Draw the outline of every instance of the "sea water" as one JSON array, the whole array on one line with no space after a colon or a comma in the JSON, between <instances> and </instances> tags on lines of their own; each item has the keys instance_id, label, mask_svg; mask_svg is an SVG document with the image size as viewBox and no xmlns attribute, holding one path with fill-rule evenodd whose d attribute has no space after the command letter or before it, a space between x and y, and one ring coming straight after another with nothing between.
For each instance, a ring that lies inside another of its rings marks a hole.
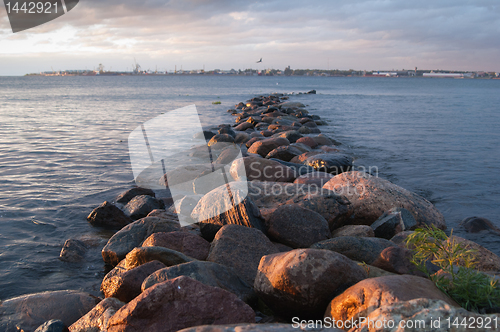
<instances>
[{"instance_id":1,"label":"sea water","mask_svg":"<svg viewBox=\"0 0 500 332\"><path fill-rule=\"evenodd\" d=\"M100 283L106 271L99 253L111 233L88 225L86 217L92 209L106 200L112 201L118 193L133 186L133 177L128 154L127 137L138 125L167 111L194 104L197 108L203 125L233 123L234 119L225 110L257 95L279 92L285 93L317 90L317 95L293 95L290 100L305 103L310 113L319 115L329 124L320 128L326 134L343 143L342 148L351 153L357 166L376 167L378 175L429 199L443 214L456 235L467 237L500 255L500 237L486 234L466 234L459 226L460 220L472 216L486 217L500 227L500 181L498 175L500 160L500 80L470 80L407 78L192 76L96 76L92 77L0 77L0 249L0 299L46 290L79 289L98 294ZM91 246L84 261L77 263L62 262L57 258L63 244L69 238L85 240ZM175 132L176 128L164 128Z\"/></svg>"}]
</instances>

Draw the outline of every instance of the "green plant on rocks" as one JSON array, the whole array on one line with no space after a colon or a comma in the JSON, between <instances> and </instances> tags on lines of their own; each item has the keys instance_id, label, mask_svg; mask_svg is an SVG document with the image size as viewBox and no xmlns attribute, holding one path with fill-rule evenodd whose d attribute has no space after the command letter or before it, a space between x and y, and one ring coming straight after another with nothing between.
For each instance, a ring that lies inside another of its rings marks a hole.
<instances>
[{"instance_id":1,"label":"green plant on rocks","mask_svg":"<svg viewBox=\"0 0 500 332\"><path fill-rule=\"evenodd\" d=\"M420 228L406 238L406 246L413 250L412 263L416 265L418 269L428 275L438 288L447 294L465 309L472 311L478 312L489 308L500 307L500 290L498 286L498 280L488 275L474 269L477 263L476 256L476 250L470 249L455 241L452 236L448 237L445 232L432 225L431 227ZM427 264L429 261L442 269L437 273L431 274L428 269Z\"/></svg>"}]
</instances>

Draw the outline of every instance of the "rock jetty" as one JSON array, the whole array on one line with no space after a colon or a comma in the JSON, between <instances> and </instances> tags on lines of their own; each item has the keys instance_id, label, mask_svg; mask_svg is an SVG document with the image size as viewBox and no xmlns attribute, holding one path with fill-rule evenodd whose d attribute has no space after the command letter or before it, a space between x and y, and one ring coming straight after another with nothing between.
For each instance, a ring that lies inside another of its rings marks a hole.
<instances>
[{"instance_id":1,"label":"rock jetty","mask_svg":"<svg viewBox=\"0 0 500 332\"><path fill-rule=\"evenodd\" d=\"M111 269L101 283L102 299L84 292L66 291L31 294L4 301L0 305L0 331L140 332L303 331L395 331L400 323L419 316L426 325L421 331L446 331L446 319L488 319L500 325L498 314L481 315L463 310L410 263L411 250L402 246L402 240L418 227L430 224L445 230L446 225L442 214L426 199L384 179L362 172L353 164L353 159L333 137L322 134L320 128L328 123L307 111L306 106L282 94L271 94L240 102L228 111L235 122L207 128L195 136L207 143L190 149L190 156L197 159L210 146L212 164L193 164L186 170L174 169L156 181L166 184L168 176L182 184L185 195L174 197L158 197L152 189L133 188L102 204L89 214L88 221L94 227L116 230L102 250L103 263ZM479 268L488 273L497 273L500 269L500 258L479 245L463 239L464 243L480 251L484 257ZM84 245L70 238L61 252L61 259L68 262L84 259ZM221 169L226 170L227 183L214 189L203 177ZM396 328L369 325L373 322L395 322ZM181 227L180 215L191 224ZM476 230L486 223L477 223L469 228ZM230 187L231 199L222 198ZM452 331L468 331L459 325ZM439 317L442 326L435 326Z\"/></svg>"}]
</instances>

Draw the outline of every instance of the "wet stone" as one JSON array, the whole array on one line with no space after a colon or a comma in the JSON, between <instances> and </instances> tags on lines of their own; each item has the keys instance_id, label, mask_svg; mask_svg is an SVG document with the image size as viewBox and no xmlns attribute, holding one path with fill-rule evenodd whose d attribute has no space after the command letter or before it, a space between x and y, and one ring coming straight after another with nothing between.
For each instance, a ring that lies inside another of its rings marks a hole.
<instances>
[{"instance_id":1,"label":"wet stone","mask_svg":"<svg viewBox=\"0 0 500 332\"><path fill-rule=\"evenodd\" d=\"M155 194L153 190L146 188L136 187L128 190L122 193L118 196L117 195L116 201L117 203L126 204L133 198L136 196L143 195L148 195L154 197L155 197Z\"/></svg>"},{"instance_id":2,"label":"wet stone","mask_svg":"<svg viewBox=\"0 0 500 332\"><path fill-rule=\"evenodd\" d=\"M146 217L138 220L123 228L112 236L102 250L102 256L105 263L115 266L133 249L140 246L145 239L152 234L158 232L167 232L179 230L180 226L178 222L173 219L158 217ZM163 215L169 215L169 213L164 211Z\"/></svg>"},{"instance_id":3,"label":"wet stone","mask_svg":"<svg viewBox=\"0 0 500 332\"><path fill-rule=\"evenodd\" d=\"M87 246L81 241L74 239L68 239L64 244L60 254L59 259L66 262L77 262L83 260L85 254L87 250Z\"/></svg>"},{"instance_id":4,"label":"wet stone","mask_svg":"<svg viewBox=\"0 0 500 332\"><path fill-rule=\"evenodd\" d=\"M140 195L136 196L129 201L125 207L126 214L132 219L135 220L145 217L152 211L156 209L162 209L165 207L162 201L148 195Z\"/></svg>"},{"instance_id":5,"label":"wet stone","mask_svg":"<svg viewBox=\"0 0 500 332\"><path fill-rule=\"evenodd\" d=\"M88 222L95 226L115 229L119 229L123 227L132 222L132 219L126 215L123 211L111 203L106 201L91 212L87 218Z\"/></svg>"}]
</instances>

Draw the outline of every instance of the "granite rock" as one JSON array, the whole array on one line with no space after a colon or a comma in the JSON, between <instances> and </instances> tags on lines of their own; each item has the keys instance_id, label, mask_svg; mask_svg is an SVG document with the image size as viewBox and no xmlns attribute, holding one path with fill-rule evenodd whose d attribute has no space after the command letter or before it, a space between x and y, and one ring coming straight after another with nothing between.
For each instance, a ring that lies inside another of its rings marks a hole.
<instances>
[{"instance_id":1,"label":"granite rock","mask_svg":"<svg viewBox=\"0 0 500 332\"><path fill-rule=\"evenodd\" d=\"M254 228L250 228L238 225L224 225L217 233L212 243L209 255L207 261L218 263L230 267L246 282L251 285L253 284L261 258L266 255L279 252L274 245L262 232Z\"/></svg>"},{"instance_id":2,"label":"granite rock","mask_svg":"<svg viewBox=\"0 0 500 332\"><path fill-rule=\"evenodd\" d=\"M325 317L346 321L365 313L369 313L381 307L399 302L422 298L441 300L454 307L459 307L452 299L438 289L433 282L428 279L409 275L393 275L366 279L352 286L336 297L329 304L325 313Z\"/></svg>"},{"instance_id":3,"label":"granite rock","mask_svg":"<svg viewBox=\"0 0 500 332\"><path fill-rule=\"evenodd\" d=\"M253 303L255 300L255 294L252 287L244 281L230 268L226 266L212 262L196 261L186 263L164 268L153 273L145 279L141 286L143 291L151 287L156 284L182 276L186 276L210 286L221 288L236 295L242 300L247 303Z\"/></svg>"},{"instance_id":4,"label":"granite rock","mask_svg":"<svg viewBox=\"0 0 500 332\"><path fill-rule=\"evenodd\" d=\"M366 278L366 272L354 262L340 254L325 250L305 249L297 249L287 252L264 256L260 262L257 275L255 279L254 288L260 298L277 313L287 317L297 316L301 318L317 318L322 316L329 301L348 287Z\"/></svg>"},{"instance_id":5,"label":"granite rock","mask_svg":"<svg viewBox=\"0 0 500 332\"><path fill-rule=\"evenodd\" d=\"M344 255L353 260L366 263L371 264L377 259L382 251L388 247L397 246L389 240L372 237L362 237L344 236L342 237L337 237L319 242L311 246L311 248L318 249L327 249Z\"/></svg>"},{"instance_id":6,"label":"granite rock","mask_svg":"<svg viewBox=\"0 0 500 332\"><path fill-rule=\"evenodd\" d=\"M106 201L92 211L87 218L90 224L94 226L110 228L115 229L119 229L127 225L132 222L132 219L127 216L124 212L110 202Z\"/></svg>"},{"instance_id":7,"label":"granite rock","mask_svg":"<svg viewBox=\"0 0 500 332\"><path fill-rule=\"evenodd\" d=\"M117 311L108 322L108 332L174 332L184 328L206 324L221 324L252 323L255 319L255 313L250 307L233 294L217 287L209 286L185 276L177 278L160 283L147 289L140 295Z\"/></svg>"},{"instance_id":8,"label":"granite rock","mask_svg":"<svg viewBox=\"0 0 500 332\"><path fill-rule=\"evenodd\" d=\"M375 221L386 211L396 207L404 208L411 212L419 226L428 225L434 225L441 229L445 229L446 225L442 214L428 200L394 184L386 180L357 171L353 171L340 174L331 179L323 188L331 190L348 198L353 206L355 223L370 225Z\"/></svg>"},{"instance_id":9,"label":"granite rock","mask_svg":"<svg viewBox=\"0 0 500 332\"><path fill-rule=\"evenodd\" d=\"M278 242L293 248L306 248L317 242L328 239L331 235L329 229L328 222L318 213L295 204L288 204L280 206L266 216L265 221L267 233L270 238Z\"/></svg>"},{"instance_id":10,"label":"granite rock","mask_svg":"<svg viewBox=\"0 0 500 332\"><path fill-rule=\"evenodd\" d=\"M96 305L100 302L100 299L87 293L69 290L63 290L24 295L0 302L0 331L5 332L33 331L46 322L50 320L55 319L62 321L68 327L86 314Z\"/></svg>"}]
</instances>

